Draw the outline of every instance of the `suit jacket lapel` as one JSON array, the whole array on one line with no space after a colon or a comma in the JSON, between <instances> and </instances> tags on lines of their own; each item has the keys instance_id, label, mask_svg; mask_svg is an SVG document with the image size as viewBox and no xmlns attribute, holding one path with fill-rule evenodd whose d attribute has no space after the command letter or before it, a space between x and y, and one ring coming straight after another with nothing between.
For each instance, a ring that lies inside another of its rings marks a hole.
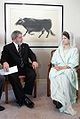
<instances>
[{"instance_id":1,"label":"suit jacket lapel","mask_svg":"<svg viewBox=\"0 0 80 119\"><path fill-rule=\"evenodd\" d=\"M13 52L15 52L18 56L19 54L13 42L12 44L12 48Z\"/></svg>"},{"instance_id":2,"label":"suit jacket lapel","mask_svg":"<svg viewBox=\"0 0 80 119\"><path fill-rule=\"evenodd\" d=\"M13 52L15 52L18 56L19 54L13 42L12 44L12 48ZM22 44L21 47L21 52L23 56L24 54L24 44Z\"/></svg>"}]
</instances>

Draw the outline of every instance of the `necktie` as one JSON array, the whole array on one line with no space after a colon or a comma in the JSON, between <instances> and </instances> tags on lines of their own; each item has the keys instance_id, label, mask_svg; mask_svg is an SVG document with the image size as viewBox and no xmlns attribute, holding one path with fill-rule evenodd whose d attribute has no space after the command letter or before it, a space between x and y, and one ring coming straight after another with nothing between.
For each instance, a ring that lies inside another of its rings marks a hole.
<instances>
[{"instance_id":1,"label":"necktie","mask_svg":"<svg viewBox=\"0 0 80 119\"><path fill-rule=\"evenodd\" d=\"M23 67L24 67L24 64L21 52L21 45L18 45L18 51L20 58L21 61L20 66Z\"/></svg>"}]
</instances>

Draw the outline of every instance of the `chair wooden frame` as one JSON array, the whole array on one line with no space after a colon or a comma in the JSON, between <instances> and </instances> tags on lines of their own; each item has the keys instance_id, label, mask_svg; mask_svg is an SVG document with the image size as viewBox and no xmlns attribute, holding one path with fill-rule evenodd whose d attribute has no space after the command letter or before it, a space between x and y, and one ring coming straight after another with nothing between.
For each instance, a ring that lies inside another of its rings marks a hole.
<instances>
[{"instance_id":1,"label":"chair wooden frame","mask_svg":"<svg viewBox=\"0 0 80 119\"><path fill-rule=\"evenodd\" d=\"M10 85L8 78L7 79L6 77L4 86L5 98L5 103L7 104L9 101L8 97L8 93L9 83ZM33 97L36 98L37 94L37 81L35 79L34 86L33 92L34 90L33 94ZM25 81L25 76L19 76L19 78L21 82L22 83L23 83L24 79ZM24 84L22 84L22 85L23 85Z\"/></svg>"},{"instance_id":2,"label":"chair wooden frame","mask_svg":"<svg viewBox=\"0 0 80 119\"><path fill-rule=\"evenodd\" d=\"M48 67L47 80L47 95L49 98L50 94L50 84L49 73L52 66L52 65L53 64L49 63ZM76 69L78 76L78 80L80 77L80 67L79 65ZM52 50L51 52L51 56L50 61L52 57L52 56L55 51L56 50ZM77 95L77 100L79 96L78 93L78 89L76 93Z\"/></svg>"},{"instance_id":3,"label":"chair wooden frame","mask_svg":"<svg viewBox=\"0 0 80 119\"><path fill-rule=\"evenodd\" d=\"M49 98L50 94L50 84L49 73L52 66L52 64L50 63L49 62L48 67L47 80L47 95ZM52 50L51 53L51 54L50 61L52 57L52 56L55 51L56 50Z\"/></svg>"}]
</instances>

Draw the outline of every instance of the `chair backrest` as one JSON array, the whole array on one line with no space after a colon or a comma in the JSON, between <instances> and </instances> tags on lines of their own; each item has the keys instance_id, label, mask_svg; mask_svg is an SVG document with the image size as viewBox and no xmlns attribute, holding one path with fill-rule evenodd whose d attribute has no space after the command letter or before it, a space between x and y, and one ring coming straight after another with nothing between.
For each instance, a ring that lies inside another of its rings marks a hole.
<instances>
[{"instance_id":1,"label":"chair backrest","mask_svg":"<svg viewBox=\"0 0 80 119\"><path fill-rule=\"evenodd\" d=\"M52 58L53 54L56 50L55 49L51 51L51 56Z\"/></svg>"},{"instance_id":2,"label":"chair backrest","mask_svg":"<svg viewBox=\"0 0 80 119\"><path fill-rule=\"evenodd\" d=\"M48 67L47 80L47 96L50 96L50 86L49 73L52 66L52 64L50 63L49 62ZM52 54L56 51L54 50L51 51L50 62L52 57L54 55Z\"/></svg>"},{"instance_id":3,"label":"chair backrest","mask_svg":"<svg viewBox=\"0 0 80 119\"><path fill-rule=\"evenodd\" d=\"M56 50L55 49L51 51L50 62L51 60L51 59L53 55L53 54ZM51 61L49 64L49 70L50 72L50 68L52 67Z\"/></svg>"}]
</instances>

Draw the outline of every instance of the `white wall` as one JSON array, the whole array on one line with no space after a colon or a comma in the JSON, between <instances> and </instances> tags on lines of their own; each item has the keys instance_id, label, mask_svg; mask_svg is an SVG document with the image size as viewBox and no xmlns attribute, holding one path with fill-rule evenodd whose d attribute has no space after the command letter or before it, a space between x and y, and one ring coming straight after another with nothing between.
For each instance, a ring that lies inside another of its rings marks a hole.
<instances>
[{"instance_id":1,"label":"white wall","mask_svg":"<svg viewBox=\"0 0 80 119\"><path fill-rule=\"evenodd\" d=\"M80 25L79 27L80 21L80 12L79 14L80 8L80 0L37 0L37 2L34 1L36 0L17 0L17 3L19 2L24 3L31 3L35 4L33 3L38 4L36 3L40 4L38 3L45 4L53 4L53 5L57 4L57 5L59 4L64 5L64 30L70 31L74 33L76 37L76 42L79 49L80 50L79 46L80 44ZM53 49L41 49L37 50L38 49L34 50L37 55L39 61L41 65L41 67L39 69L39 74L41 78L46 78L47 69L47 65L49 61L50 57L50 51ZM4 41L4 9L3 5L4 7L4 2L14 2L12 3L16 2L16 0L1 0L0 3L0 47L2 48L3 45L2 45ZM44 60L47 59L46 61ZM44 56L45 54L45 58Z\"/></svg>"}]
</instances>

